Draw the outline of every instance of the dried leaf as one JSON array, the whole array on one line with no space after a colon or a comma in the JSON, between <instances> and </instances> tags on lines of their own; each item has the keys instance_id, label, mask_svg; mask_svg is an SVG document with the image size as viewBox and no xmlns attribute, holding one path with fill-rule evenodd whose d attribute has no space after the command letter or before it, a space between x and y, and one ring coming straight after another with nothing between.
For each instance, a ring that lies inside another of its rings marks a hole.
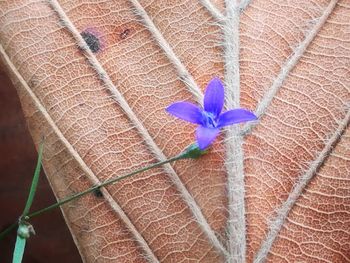
<instances>
[{"instance_id":1,"label":"dried leaf","mask_svg":"<svg viewBox=\"0 0 350 263\"><path fill-rule=\"evenodd\" d=\"M193 141L193 127L166 114L164 108L174 101L187 100L201 103L206 83L214 76L224 79L226 84L226 108L244 106L260 115L259 123L230 128L212 148L211 153L197 160L181 161L130 179L121 184L102 189L103 197L91 195L64 207L63 212L84 262L190 262L286 262L314 261L345 262L350 260L350 237L349 132L347 128L349 121L350 6L346 0L276 2L267 0L217 1L147 1L143 0L115 1L39 1L18 0L0 2L0 53L16 85L34 139L37 143L44 134L46 138L44 167L57 197L61 198L117 175L121 175L145 165L177 154Z\"/></svg>"}]
</instances>

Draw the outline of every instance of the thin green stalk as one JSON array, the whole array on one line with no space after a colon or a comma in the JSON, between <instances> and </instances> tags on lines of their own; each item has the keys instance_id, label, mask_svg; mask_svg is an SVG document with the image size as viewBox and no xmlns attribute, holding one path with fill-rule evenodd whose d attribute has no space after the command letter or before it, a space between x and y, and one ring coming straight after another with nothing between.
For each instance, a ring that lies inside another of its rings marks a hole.
<instances>
[{"instance_id":1,"label":"thin green stalk","mask_svg":"<svg viewBox=\"0 0 350 263\"><path fill-rule=\"evenodd\" d=\"M23 238L18 235L17 234L16 244L15 242L15 247L13 255L13 263L21 263L23 258L25 246L26 244L26 238Z\"/></svg>"},{"instance_id":2,"label":"thin green stalk","mask_svg":"<svg viewBox=\"0 0 350 263\"><path fill-rule=\"evenodd\" d=\"M5 229L4 231L0 233L0 240L1 240L14 229L18 226L18 222L14 223Z\"/></svg>"},{"instance_id":3,"label":"thin green stalk","mask_svg":"<svg viewBox=\"0 0 350 263\"><path fill-rule=\"evenodd\" d=\"M23 258L26 241L31 235L31 234L35 234L34 228L29 223L25 222L19 222L19 226L17 232L17 237L15 245L15 247L13 255L13 263L21 263Z\"/></svg>"},{"instance_id":4,"label":"thin green stalk","mask_svg":"<svg viewBox=\"0 0 350 263\"><path fill-rule=\"evenodd\" d=\"M180 155L151 165L137 170L123 176L117 177L118 178L113 178L93 187L90 188L84 191L68 197L63 199L60 201L47 207L34 212L29 214L25 217L25 220L29 220L29 219L49 211L78 198L93 192L101 188L102 187L115 183L132 176L139 173L149 170L174 161L186 158L182 155Z\"/></svg>"},{"instance_id":5,"label":"thin green stalk","mask_svg":"<svg viewBox=\"0 0 350 263\"><path fill-rule=\"evenodd\" d=\"M29 224L23 221L23 219L29 212L35 196L36 191L38 184L41 167L42 157L44 145L43 140L40 144L39 148L37 164L35 170L30 189L26 204L21 217L20 218L18 224L17 236L13 256L13 263L21 263L23 258L26 242L26 240L30 237L30 233L35 234L33 227ZM11 230L11 226L7 229Z\"/></svg>"},{"instance_id":6,"label":"thin green stalk","mask_svg":"<svg viewBox=\"0 0 350 263\"><path fill-rule=\"evenodd\" d=\"M42 159L44 144L45 143L41 142L39 147L37 164L35 170L30 190L26 204L22 214L22 217L26 216L29 212L34 199L39 179L40 172L41 168Z\"/></svg>"},{"instance_id":7,"label":"thin green stalk","mask_svg":"<svg viewBox=\"0 0 350 263\"><path fill-rule=\"evenodd\" d=\"M20 220L29 213L31 205L32 205L36 191L38 183L41 167L42 159L44 144L43 139L39 146L38 157L36 166L29 193L26 203L26 204L21 217L20 216ZM0 233L0 240L1 240L9 233L18 226L18 222L16 222L11 225L4 230L4 231Z\"/></svg>"},{"instance_id":8,"label":"thin green stalk","mask_svg":"<svg viewBox=\"0 0 350 263\"><path fill-rule=\"evenodd\" d=\"M199 149L197 144L193 144L188 147L180 154L176 156L171 158L148 166L137 170L123 176L122 176L108 180L100 184L90 188L84 191L71 196L65 198L60 201L45 208L36 211L29 214L24 214L20 217L19 222L25 222L31 218L52 210L69 202L83 196L93 192L101 188L120 181L134 175L163 165L169 163L182 159L196 159L203 155L207 153L207 151L203 151ZM17 222L10 226L1 233L0 234L0 240L19 224Z\"/></svg>"}]
</instances>

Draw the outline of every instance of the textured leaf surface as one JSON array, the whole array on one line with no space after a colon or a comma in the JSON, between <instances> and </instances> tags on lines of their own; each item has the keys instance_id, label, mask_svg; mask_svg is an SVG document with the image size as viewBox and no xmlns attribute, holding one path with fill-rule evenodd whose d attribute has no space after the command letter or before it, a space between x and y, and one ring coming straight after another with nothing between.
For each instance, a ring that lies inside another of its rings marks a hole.
<instances>
[{"instance_id":1,"label":"textured leaf surface","mask_svg":"<svg viewBox=\"0 0 350 263\"><path fill-rule=\"evenodd\" d=\"M102 190L103 197L88 196L63 207L63 213L84 261L89 262L291 262L346 262L350 260L350 208L349 133L347 129L349 118L350 5L348 1L293 1L280 2L264 0L246 1L167 1L106 1L39 1L18 0L0 2L0 53L17 88L35 142L44 134L47 138L44 160L45 171L58 198L80 191L94 184L176 154L193 141L195 127L166 115L165 108L172 102L185 100L201 103L206 83L215 75L226 81L226 108L242 106L256 112L260 117L259 122L229 128L214 145L209 154L195 161L181 161L143 174ZM100 41L90 51L81 35Z\"/></svg>"}]
</instances>

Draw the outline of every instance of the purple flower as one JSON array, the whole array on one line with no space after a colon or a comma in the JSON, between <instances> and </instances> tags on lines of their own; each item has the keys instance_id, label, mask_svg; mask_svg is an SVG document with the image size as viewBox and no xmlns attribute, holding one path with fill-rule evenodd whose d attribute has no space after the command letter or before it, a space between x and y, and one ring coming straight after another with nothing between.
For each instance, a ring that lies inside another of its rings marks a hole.
<instances>
[{"instance_id":1,"label":"purple flower","mask_svg":"<svg viewBox=\"0 0 350 263\"><path fill-rule=\"evenodd\" d=\"M221 128L230 125L258 119L257 118L254 113L244 109L234 109L221 113L224 103L224 88L222 83L219 78L215 78L210 81L207 87L204 97L204 110L193 104L188 102L175 102L165 109L167 112L183 120L193 123L198 124L199 126L196 131L196 137L199 148L203 150L211 144L218 135Z\"/></svg>"}]
</instances>

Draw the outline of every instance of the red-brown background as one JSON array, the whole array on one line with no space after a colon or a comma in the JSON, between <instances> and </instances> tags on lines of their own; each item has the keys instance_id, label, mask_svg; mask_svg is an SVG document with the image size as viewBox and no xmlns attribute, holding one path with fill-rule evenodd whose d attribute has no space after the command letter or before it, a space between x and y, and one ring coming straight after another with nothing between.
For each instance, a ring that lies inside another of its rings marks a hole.
<instances>
[{"instance_id":1,"label":"red-brown background","mask_svg":"<svg viewBox=\"0 0 350 263\"><path fill-rule=\"evenodd\" d=\"M11 82L6 75L4 68L0 63L0 172L1 176L0 191L0 231L1 231L16 220L24 206L28 192L36 162L37 154L27 128L16 91ZM79 255L59 210L56 210L45 215L40 216L31 221L37 233L37 235L30 238L25 251L24 263L54 262L82 262ZM44 173L42 173L36 197L33 206L35 210L53 203L55 200L49 185L45 177ZM0 263L12 262L12 256L16 235L14 230L10 235L0 242Z\"/></svg>"}]
</instances>

